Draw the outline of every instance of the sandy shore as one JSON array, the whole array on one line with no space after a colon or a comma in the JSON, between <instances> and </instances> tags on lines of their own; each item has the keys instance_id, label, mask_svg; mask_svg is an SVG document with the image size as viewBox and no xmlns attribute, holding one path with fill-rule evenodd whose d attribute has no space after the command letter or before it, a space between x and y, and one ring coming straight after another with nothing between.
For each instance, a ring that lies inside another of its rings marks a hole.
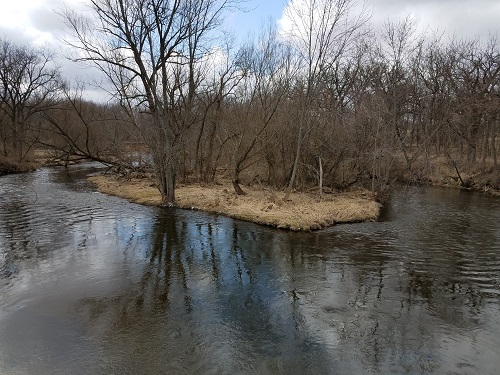
<instances>
[{"instance_id":1,"label":"sandy shore","mask_svg":"<svg viewBox=\"0 0 500 375\"><path fill-rule=\"evenodd\" d=\"M179 208L201 210L206 212L219 214L234 218L294 231L308 231L321 229L339 223L346 223L366 221L373 221L378 218L380 207L367 191L359 191L331 194L325 194L321 202L317 201L319 196L305 193L292 193L289 201L285 202L281 199L285 194L265 188L256 188L245 186L246 195L240 196L235 194L229 182L218 185L203 185L198 184L178 186L176 190L176 203ZM121 197L131 202L148 205L161 205L161 198L159 192L148 179L127 179L110 175L91 176L89 180L95 184L100 192Z\"/></svg>"}]
</instances>

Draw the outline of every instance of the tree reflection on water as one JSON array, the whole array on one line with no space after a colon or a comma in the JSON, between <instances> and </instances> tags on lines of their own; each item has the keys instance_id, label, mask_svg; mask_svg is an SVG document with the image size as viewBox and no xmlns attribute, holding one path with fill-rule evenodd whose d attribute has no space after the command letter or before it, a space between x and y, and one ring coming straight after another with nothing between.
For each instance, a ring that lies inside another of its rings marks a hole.
<instances>
[{"instance_id":1,"label":"tree reflection on water","mask_svg":"<svg viewBox=\"0 0 500 375\"><path fill-rule=\"evenodd\" d=\"M0 297L0 372L49 373L303 373L462 373L464 368L476 373L493 374L499 365L500 285L499 210L491 210L498 202L479 195L443 194L440 189L418 190L411 196L395 197L385 221L338 227L315 233L290 233L196 212L141 207L83 189L78 179L70 178L67 187L61 174L53 184L51 179L57 172L42 172L24 177L9 177L1 187L0 228L2 293ZM29 177L38 201L32 202L32 192L17 193L12 187ZM44 358L43 367L36 358Z\"/></svg>"}]
</instances>

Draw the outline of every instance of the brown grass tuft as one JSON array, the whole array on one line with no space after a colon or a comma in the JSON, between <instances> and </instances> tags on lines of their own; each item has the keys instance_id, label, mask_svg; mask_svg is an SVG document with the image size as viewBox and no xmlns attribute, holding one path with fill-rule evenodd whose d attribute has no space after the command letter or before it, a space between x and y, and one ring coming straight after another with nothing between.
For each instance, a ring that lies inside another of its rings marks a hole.
<instances>
[{"instance_id":1,"label":"brown grass tuft","mask_svg":"<svg viewBox=\"0 0 500 375\"><path fill-rule=\"evenodd\" d=\"M366 221L372 221L378 218L380 208L369 193L362 190L351 192L326 195L320 203L315 196L305 193L292 193L289 201L284 202L281 197L283 193L269 189L245 187L246 195L238 196L232 190L230 181L219 185L208 186L196 184L180 186L176 189L176 202L178 207L186 209L195 209L227 216L260 224L296 231L308 231L321 229L339 223ZM128 180L106 175L101 175L88 178L97 185L99 191L124 198L132 202L148 205L161 205L161 198L159 192L149 181L136 179Z\"/></svg>"}]
</instances>

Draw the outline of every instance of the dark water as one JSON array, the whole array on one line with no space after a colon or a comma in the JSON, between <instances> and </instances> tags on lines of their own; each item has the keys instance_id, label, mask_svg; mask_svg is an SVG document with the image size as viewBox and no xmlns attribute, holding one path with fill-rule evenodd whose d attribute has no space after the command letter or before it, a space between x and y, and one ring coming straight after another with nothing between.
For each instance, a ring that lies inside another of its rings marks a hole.
<instances>
[{"instance_id":1,"label":"dark water","mask_svg":"<svg viewBox=\"0 0 500 375\"><path fill-rule=\"evenodd\" d=\"M202 213L143 207L94 192L84 179L88 166L79 166L71 170L45 169L29 174L0 177L0 374L496 374L500 373L500 200L480 194L433 188L397 192L382 222L339 226L316 233L289 233Z\"/></svg>"}]
</instances>

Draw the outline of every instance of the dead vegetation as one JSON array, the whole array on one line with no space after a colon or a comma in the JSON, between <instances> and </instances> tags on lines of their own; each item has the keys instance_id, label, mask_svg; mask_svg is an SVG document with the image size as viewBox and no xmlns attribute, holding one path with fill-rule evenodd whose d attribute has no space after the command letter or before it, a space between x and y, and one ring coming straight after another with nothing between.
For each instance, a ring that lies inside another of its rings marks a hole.
<instances>
[{"instance_id":1,"label":"dead vegetation","mask_svg":"<svg viewBox=\"0 0 500 375\"><path fill-rule=\"evenodd\" d=\"M4 157L0 155L0 176L2 175L14 173L20 173L32 171L37 167L36 163L28 162L17 162L9 158Z\"/></svg>"},{"instance_id":2,"label":"dead vegetation","mask_svg":"<svg viewBox=\"0 0 500 375\"><path fill-rule=\"evenodd\" d=\"M453 157L438 156L434 155L426 160L421 160L413 166L416 173L412 176L407 174L402 176L401 182L406 183L422 183L437 186L441 186L486 192L491 195L497 196L500 195L500 171L495 166L492 160L486 160L483 166L479 168L474 164L460 158L459 156Z\"/></svg>"},{"instance_id":3,"label":"dead vegetation","mask_svg":"<svg viewBox=\"0 0 500 375\"><path fill-rule=\"evenodd\" d=\"M288 201L282 201L283 192L265 188L245 187L246 195L238 195L233 192L230 180L222 183L206 185L196 184L178 186L176 190L176 204L179 208L200 210L278 228L296 231L309 231L321 229L339 223L345 223L376 220L379 214L380 206L373 199L370 193L363 190L331 194L326 194L320 202L317 197L307 193L292 192ZM160 191L147 179L128 179L116 176L102 175L88 178L96 184L100 192L121 197L135 203L150 205L161 205L162 201Z\"/></svg>"}]
</instances>

